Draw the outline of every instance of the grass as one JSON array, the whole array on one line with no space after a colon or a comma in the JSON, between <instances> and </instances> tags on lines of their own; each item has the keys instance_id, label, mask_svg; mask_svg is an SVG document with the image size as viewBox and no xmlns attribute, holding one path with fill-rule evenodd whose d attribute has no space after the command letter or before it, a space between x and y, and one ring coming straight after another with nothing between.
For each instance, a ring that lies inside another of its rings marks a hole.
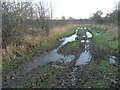
<instances>
[{"instance_id":1,"label":"grass","mask_svg":"<svg viewBox=\"0 0 120 90\"><path fill-rule=\"evenodd\" d=\"M107 53L112 51L114 53L112 54L117 53L118 53L118 39L113 39L118 37L115 37L118 35L112 34L112 33L109 29L103 28L99 28L91 26L88 26L92 29L89 31L91 31L93 35L93 39L95 40L97 46L103 50L104 52L108 52ZM111 78L115 80L117 75L117 71L118 73L117 69L113 69L112 65L108 63L110 62L108 61L109 59L107 56L105 60L101 60L100 64L98 66L99 79L93 81L93 87L96 88L109 88L110 86L111 81L106 79L109 77L111 80ZM96 35L97 32L101 33L99 34L101 35ZM114 31L113 29L112 31Z\"/></svg>"},{"instance_id":2,"label":"grass","mask_svg":"<svg viewBox=\"0 0 120 90\"><path fill-rule=\"evenodd\" d=\"M100 76L100 78L96 80L93 81L94 85L93 83L94 86L92 87L97 88L109 88L110 82L111 81L107 80L107 77L110 77L115 78L115 73L114 75L115 71L114 70L109 63L108 60L101 60L101 62L99 66L98 67L100 72L98 72Z\"/></svg>"},{"instance_id":3,"label":"grass","mask_svg":"<svg viewBox=\"0 0 120 90\"><path fill-rule=\"evenodd\" d=\"M68 30L66 30L66 31L61 33L59 38L62 37L70 36L70 35L74 33L74 31L77 27L78 26L74 26Z\"/></svg>"},{"instance_id":4,"label":"grass","mask_svg":"<svg viewBox=\"0 0 120 90\"><path fill-rule=\"evenodd\" d=\"M105 36L101 35L97 36L94 37L94 38L98 46L105 51L109 50L109 47L107 42L106 41Z\"/></svg>"},{"instance_id":5,"label":"grass","mask_svg":"<svg viewBox=\"0 0 120 90\"><path fill-rule=\"evenodd\" d=\"M71 47L73 50L77 50L77 49L79 45L79 40L77 40L71 43Z\"/></svg>"},{"instance_id":6,"label":"grass","mask_svg":"<svg viewBox=\"0 0 120 90\"><path fill-rule=\"evenodd\" d=\"M100 64L100 69L104 74L108 74L109 72L109 74L113 73L113 70L111 66L110 65L108 60L102 60Z\"/></svg>"},{"instance_id":7,"label":"grass","mask_svg":"<svg viewBox=\"0 0 120 90\"><path fill-rule=\"evenodd\" d=\"M7 72L13 67L14 67L13 63L9 62L11 61L7 59L8 60L4 60L4 62L2 64L2 71L5 72L3 71Z\"/></svg>"},{"instance_id":8,"label":"grass","mask_svg":"<svg viewBox=\"0 0 120 90\"><path fill-rule=\"evenodd\" d=\"M45 51L46 50L52 49L58 44L59 40L59 38L71 35L74 31L76 28L76 26L74 26L72 27L67 30L65 30L61 32L55 34L47 37L45 39L42 43L38 43L42 45L34 46L33 44L34 48L29 48L29 50L25 52L28 52L26 53L21 53L23 54L19 57L16 57L15 60L10 60L7 58L3 58L3 68L2 66L3 72L10 72L8 71L13 69L11 68L15 68L14 67L27 61L31 61L32 60L32 56L38 53L41 53Z\"/></svg>"},{"instance_id":9,"label":"grass","mask_svg":"<svg viewBox=\"0 0 120 90\"><path fill-rule=\"evenodd\" d=\"M109 82L107 80L103 79L98 79L100 80L94 81L94 88L104 88L103 90L105 89L106 90L105 88L110 88L109 87Z\"/></svg>"},{"instance_id":10,"label":"grass","mask_svg":"<svg viewBox=\"0 0 120 90\"><path fill-rule=\"evenodd\" d=\"M115 51L118 52L118 39L114 39L115 37L117 38L115 35L115 34L112 34L112 32L109 31L109 29L104 29L104 28L97 28L97 27L90 26L91 27L91 31L93 35L93 37L96 42L96 43L100 48L103 49L104 51L109 51L111 49L112 51ZM99 32L100 33L100 35L96 35L97 32ZM114 40L113 40L114 39Z\"/></svg>"}]
</instances>

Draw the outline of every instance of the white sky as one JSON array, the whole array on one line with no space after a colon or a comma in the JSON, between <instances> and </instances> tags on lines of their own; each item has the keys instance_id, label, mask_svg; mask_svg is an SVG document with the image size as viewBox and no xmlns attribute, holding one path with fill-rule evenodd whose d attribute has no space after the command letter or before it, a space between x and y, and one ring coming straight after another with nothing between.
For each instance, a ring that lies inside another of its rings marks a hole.
<instances>
[{"instance_id":1,"label":"white sky","mask_svg":"<svg viewBox=\"0 0 120 90\"><path fill-rule=\"evenodd\" d=\"M120 1L120 0L44 0L43 1L48 3L51 2L53 10L53 17L56 18L62 18L60 17L65 16L66 19L70 17L77 18L75 19L85 18L89 18L90 16L90 14L92 14L96 12L97 10L101 10L104 14L104 15L108 12L112 11L113 10L115 6L115 2L118 3L118 1ZM38 1L40 0L33 0L37 2Z\"/></svg>"},{"instance_id":2,"label":"white sky","mask_svg":"<svg viewBox=\"0 0 120 90\"><path fill-rule=\"evenodd\" d=\"M88 18L91 16L89 15L97 11L98 10L102 10L104 14L105 13L109 11L113 10L114 6L115 6L115 2L117 2L120 0L51 0L51 1L53 8L53 16L55 17L62 18L60 17L65 16L66 18L70 17L70 16L74 18L79 18L77 19L82 18Z\"/></svg>"}]
</instances>

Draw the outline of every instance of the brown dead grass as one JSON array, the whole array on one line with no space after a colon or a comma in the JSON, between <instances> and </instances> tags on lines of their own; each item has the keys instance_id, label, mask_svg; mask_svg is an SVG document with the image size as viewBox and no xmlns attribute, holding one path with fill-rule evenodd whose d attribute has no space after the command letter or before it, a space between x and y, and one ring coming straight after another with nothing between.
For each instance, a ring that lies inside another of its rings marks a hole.
<instances>
[{"instance_id":1,"label":"brown dead grass","mask_svg":"<svg viewBox=\"0 0 120 90\"><path fill-rule=\"evenodd\" d=\"M52 35L60 34L60 33L65 31L69 29L69 27L70 29L72 25L68 25L66 26L62 27L64 26L58 26L51 29L49 33L49 36L54 36Z\"/></svg>"},{"instance_id":2,"label":"brown dead grass","mask_svg":"<svg viewBox=\"0 0 120 90\"><path fill-rule=\"evenodd\" d=\"M111 24L109 25L101 25L101 27L107 29L108 33L112 33L110 34L114 37L118 37L118 26Z\"/></svg>"},{"instance_id":3,"label":"brown dead grass","mask_svg":"<svg viewBox=\"0 0 120 90\"><path fill-rule=\"evenodd\" d=\"M32 46L36 47L37 46L41 46L45 43L52 37L59 35L59 34L64 32L73 26L74 25L70 25L66 26L58 26L51 29L49 33L49 36L41 36L41 32L40 34L39 32L37 36L27 35L25 37L21 45L17 46L13 46L12 44L8 46L7 47L7 51L4 49L2 49L2 57L4 58L15 57L15 53L16 51L21 53L24 54L27 50L27 49L32 47Z\"/></svg>"}]
</instances>

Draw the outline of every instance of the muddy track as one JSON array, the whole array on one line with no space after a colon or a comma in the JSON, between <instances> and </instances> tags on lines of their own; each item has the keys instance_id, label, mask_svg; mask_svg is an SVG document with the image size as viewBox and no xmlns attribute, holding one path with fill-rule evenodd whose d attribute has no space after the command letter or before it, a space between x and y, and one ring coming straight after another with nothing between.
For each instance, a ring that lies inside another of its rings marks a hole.
<instances>
[{"instance_id":1,"label":"muddy track","mask_svg":"<svg viewBox=\"0 0 120 90\"><path fill-rule=\"evenodd\" d=\"M91 38L90 41L89 50L92 57L91 56L91 60L88 64L77 66L76 68L75 64L78 58L82 52L83 50L84 52L84 47L85 43L83 43L79 42L78 45L77 49L75 50L71 48L71 43L72 42L68 43L60 48L58 48L60 49L56 52L60 54L61 52L64 56L71 55L75 55L74 61L73 59L69 64L66 64L62 62L52 62L47 64L43 66L39 66L39 67L32 70L26 73L24 71L25 68L24 67L25 64L21 66L15 70L12 71L7 74L3 74L3 87L7 88L14 87L24 84L24 81L28 81L29 80L33 77L40 75L40 73L39 71L43 69L45 66L50 65L57 65L57 66L65 68L67 70L65 70L66 72L64 76L60 76L56 83L51 87L55 87L59 88L62 87L66 88L70 87L81 88L89 88L93 87L93 81L100 79L101 77L99 69L100 64L101 60L108 58L110 53L104 51L97 46L95 41L94 38ZM73 71L76 74L72 76ZM73 79L76 79L72 81L74 82L71 82L72 78ZM43 87L45 86L41 86L39 87ZM31 87L32 89L32 86Z\"/></svg>"},{"instance_id":2,"label":"muddy track","mask_svg":"<svg viewBox=\"0 0 120 90\"><path fill-rule=\"evenodd\" d=\"M69 73L69 74L62 84L57 87L72 88L92 88L93 86L94 81L98 80L102 78L101 71L99 71L99 67L101 62L101 60L103 60L109 57L110 53L111 52L106 52L101 49L97 46L95 41L94 38L91 38L90 43L90 52L92 57L90 62L88 63L90 64L84 65L80 65L80 66L76 68L74 65L75 65L76 60L74 60L73 66L72 69L73 72L75 68L75 73L74 77L72 77L73 80L74 78L74 85L72 85L70 79L71 79L71 73ZM58 52L61 52L65 54L66 56L66 53L72 53L70 47L69 49L69 45L67 46L66 46L59 50L61 51ZM82 46L85 46L80 44L79 47L81 47L81 51L76 53L77 58L76 59L78 58L80 54L83 50L84 47Z\"/></svg>"},{"instance_id":3,"label":"muddy track","mask_svg":"<svg viewBox=\"0 0 120 90\"><path fill-rule=\"evenodd\" d=\"M89 88L92 87L92 81L94 81L94 79L98 79L99 78L98 71L98 67L100 63L100 59L101 61L104 57L103 58L103 53L105 55L103 51L101 50L99 50L101 49L97 47L93 39L91 39L92 44L91 42L90 47L90 52L92 56L90 63L84 66L79 67L78 71L77 71L76 75L78 79L77 78L77 83L76 87L80 87L87 88L85 87Z\"/></svg>"},{"instance_id":4,"label":"muddy track","mask_svg":"<svg viewBox=\"0 0 120 90\"><path fill-rule=\"evenodd\" d=\"M79 81L81 77L82 79L82 87L84 82L85 84L91 77L91 75L95 72L92 72L96 69L93 67L96 67L94 66L98 64L96 63L92 60L88 65L79 65L79 67L76 67L75 65L76 61L80 55L80 53L82 53L83 52L85 47L85 43L80 42L81 40L82 39L78 39L79 41L79 45L76 51L74 52L77 52L73 54L75 54L76 57L73 63L72 72L70 72L66 79L65 79L63 83L62 81L62 84L57 87L79 87L78 84L78 79ZM67 45L62 48L57 52L61 53L65 54L63 55L74 53L72 51L73 51L70 46L70 43L67 44ZM91 47L90 52L92 52L93 54L94 50L94 46L93 44L92 46L93 42L94 41L90 40L90 49ZM92 65L93 68L89 69ZM81 36L78 37L83 38ZM93 55L92 57L94 57ZM89 75L86 75L87 74ZM80 86L80 83L79 84Z\"/></svg>"},{"instance_id":5,"label":"muddy track","mask_svg":"<svg viewBox=\"0 0 120 90\"><path fill-rule=\"evenodd\" d=\"M3 87L14 87L21 84L25 81L29 80L32 77L38 75L38 73L36 72L40 71L38 70L43 68L41 67L37 68L32 70L32 71L29 72L24 74L23 69L25 69L24 66L23 64L23 66L18 68L18 69L13 71L6 75L2 75L4 76L3 78L4 82L3 83ZM100 55L98 56L95 54L101 51L97 49L99 48L94 48L96 47L94 41L95 40L91 40L92 43L89 44L91 44L90 47L90 51L92 55L92 61L87 65L82 65L79 67L78 67L76 75L77 78L75 82L78 82L78 79L79 81L82 76L83 81L82 79L82 84L87 82L91 77L91 76L94 72L92 71L96 71L94 67L98 66L97 65L97 63L96 64L94 60L93 62L93 57L97 57L97 58L101 57ZM77 58L78 58L80 54L80 52L81 54L84 49L84 43L79 42L79 46L78 44L79 47L77 47L77 51L73 51L75 50L71 49L70 44L72 43L68 43L60 48L58 51L58 53L61 53L66 56L66 55L70 55L71 54L75 55L75 59L72 61L70 66L68 67L71 68L70 70L65 77L67 78L64 82L63 84L63 81L60 81L62 85L62 87L71 87L71 85L69 81L70 79L71 73L75 66L74 67ZM61 87L60 82L58 87ZM96 62L100 61L98 60L96 60ZM73 86L76 87L77 87L77 85ZM79 77L80 74L81 77ZM93 68L90 67L92 66ZM84 79L83 77L84 75Z\"/></svg>"}]
</instances>

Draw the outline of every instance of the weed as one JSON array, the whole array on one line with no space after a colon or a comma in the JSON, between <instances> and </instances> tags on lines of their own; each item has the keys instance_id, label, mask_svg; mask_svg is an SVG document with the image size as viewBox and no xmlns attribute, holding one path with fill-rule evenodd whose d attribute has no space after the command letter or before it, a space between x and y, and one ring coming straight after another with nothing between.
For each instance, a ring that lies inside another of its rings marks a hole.
<instances>
[{"instance_id":1,"label":"weed","mask_svg":"<svg viewBox=\"0 0 120 90\"><path fill-rule=\"evenodd\" d=\"M77 40L71 43L71 47L74 51L75 50L77 49L79 45L79 41Z\"/></svg>"}]
</instances>

